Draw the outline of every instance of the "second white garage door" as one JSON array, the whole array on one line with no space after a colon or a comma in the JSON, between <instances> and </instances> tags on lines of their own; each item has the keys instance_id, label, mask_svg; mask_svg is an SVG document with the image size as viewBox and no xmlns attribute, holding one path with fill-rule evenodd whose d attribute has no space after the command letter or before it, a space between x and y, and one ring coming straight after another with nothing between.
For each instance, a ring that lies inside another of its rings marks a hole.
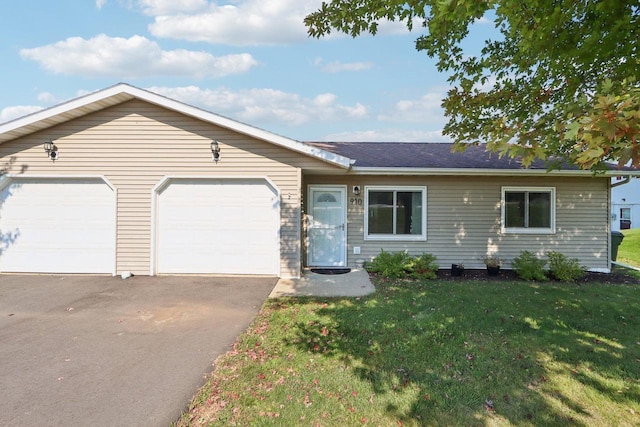
<instances>
[{"instance_id":1,"label":"second white garage door","mask_svg":"<svg viewBox=\"0 0 640 427\"><path fill-rule=\"evenodd\" d=\"M174 179L161 186L157 195L156 263L157 274L246 274L279 275L279 229L280 219L279 196L269 183L263 179L249 180L203 179Z\"/></svg>"}]
</instances>

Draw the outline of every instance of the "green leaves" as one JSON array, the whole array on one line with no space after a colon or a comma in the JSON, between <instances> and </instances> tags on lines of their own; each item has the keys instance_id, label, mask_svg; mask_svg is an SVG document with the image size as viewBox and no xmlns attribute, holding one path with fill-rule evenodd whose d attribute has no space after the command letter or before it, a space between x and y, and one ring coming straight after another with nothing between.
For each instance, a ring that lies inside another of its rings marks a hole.
<instances>
[{"instance_id":1,"label":"green leaves","mask_svg":"<svg viewBox=\"0 0 640 427\"><path fill-rule=\"evenodd\" d=\"M639 123L640 87L635 79L640 63L638 56L638 41L640 37L640 8L629 2L614 0L559 0L552 2L545 0L490 0L486 1L464 0L383 1L379 0L333 0L305 18L311 36L318 37L329 34L332 28L356 36L364 32L376 33L378 22L384 19L402 21L411 29L416 18L424 20L426 32L416 40L416 48L436 59L438 70L448 73L452 88L442 103L449 121L443 130L463 149L467 143L487 143L489 149L511 157L522 156L523 164L528 165L535 159L548 160L553 168L567 161L594 171L603 169L605 162L617 161L621 166L629 161L640 167L640 154L637 147ZM481 17L491 18L500 36L497 40L487 40L480 56L474 56L462 49L471 25Z\"/></svg>"},{"instance_id":2,"label":"green leaves","mask_svg":"<svg viewBox=\"0 0 640 427\"><path fill-rule=\"evenodd\" d=\"M617 161L620 167L629 162L636 167L640 167L640 152L638 145L640 110L640 89L632 83L624 81L617 84L610 80L605 80L591 102L584 105L583 110L574 117L568 117L569 123L564 137L574 145L574 161L586 168L594 169L602 165L606 161Z\"/></svg>"}]
</instances>

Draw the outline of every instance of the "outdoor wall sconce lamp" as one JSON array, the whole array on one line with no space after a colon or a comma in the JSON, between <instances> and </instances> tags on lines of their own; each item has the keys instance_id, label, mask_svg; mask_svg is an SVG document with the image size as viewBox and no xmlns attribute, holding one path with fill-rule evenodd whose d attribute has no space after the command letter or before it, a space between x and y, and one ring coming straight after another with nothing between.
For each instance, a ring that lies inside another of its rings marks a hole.
<instances>
[{"instance_id":1,"label":"outdoor wall sconce lamp","mask_svg":"<svg viewBox=\"0 0 640 427\"><path fill-rule=\"evenodd\" d=\"M44 145L44 149L46 153L48 158L49 158L53 161L57 160L58 156L58 148L53 142L50 138L49 140L45 141Z\"/></svg>"},{"instance_id":2,"label":"outdoor wall sconce lamp","mask_svg":"<svg viewBox=\"0 0 640 427\"><path fill-rule=\"evenodd\" d=\"M353 185L352 191L354 195L360 195L361 191L360 186L356 186L358 185L354 186Z\"/></svg>"},{"instance_id":3,"label":"outdoor wall sconce lamp","mask_svg":"<svg viewBox=\"0 0 640 427\"><path fill-rule=\"evenodd\" d=\"M214 140L211 142L211 146L212 158L216 163L220 160L220 149L218 141Z\"/></svg>"}]
</instances>

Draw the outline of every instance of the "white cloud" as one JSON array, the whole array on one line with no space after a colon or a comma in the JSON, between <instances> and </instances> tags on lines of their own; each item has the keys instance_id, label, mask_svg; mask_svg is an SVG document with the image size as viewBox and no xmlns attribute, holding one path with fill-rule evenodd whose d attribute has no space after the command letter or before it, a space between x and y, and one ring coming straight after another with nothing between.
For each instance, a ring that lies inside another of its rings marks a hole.
<instances>
[{"instance_id":1,"label":"white cloud","mask_svg":"<svg viewBox=\"0 0 640 427\"><path fill-rule=\"evenodd\" d=\"M304 17L321 5L321 1L315 0L247 0L245 1L236 1L231 4L219 5L215 2L210 3L206 11L192 14L183 13L175 14L160 14L155 17L155 22L149 26L149 30L154 36L159 37L197 41L238 46L283 44L308 40L307 31L303 21Z\"/></svg>"},{"instance_id":2,"label":"white cloud","mask_svg":"<svg viewBox=\"0 0 640 427\"><path fill-rule=\"evenodd\" d=\"M398 101L391 110L385 112L378 115L378 120L382 121L411 123L440 123L444 122L444 111L441 105L443 99L446 94L442 91L437 90L426 94L419 98Z\"/></svg>"},{"instance_id":3,"label":"white cloud","mask_svg":"<svg viewBox=\"0 0 640 427\"><path fill-rule=\"evenodd\" d=\"M324 141L357 142L451 142L451 139L443 135L441 130L426 131L424 130L388 129L383 129L379 130L371 130L335 133L326 135L322 140Z\"/></svg>"},{"instance_id":4,"label":"white cloud","mask_svg":"<svg viewBox=\"0 0 640 427\"><path fill-rule=\"evenodd\" d=\"M142 9L145 14L153 16L164 15L168 15L176 13L181 13L201 11L208 7L208 0L138 0L137 5Z\"/></svg>"},{"instance_id":5,"label":"white cloud","mask_svg":"<svg viewBox=\"0 0 640 427\"><path fill-rule=\"evenodd\" d=\"M358 62L344 63L336 61L323 65L317 59L315 63L323 72L332 73L360 71L371 69L373 67L373 63L369 62Z\"/></svg>"},{"instance_id":6,"label":"white cloud","mask_svg":"<svg viewBox=\"0 0 640 427\"><path fill-rule=\"evenodd\" d=\"M54 104L59 102L59 100L52 94L48 92L40 92L37 97L38 101L39 101L46 104Z\"/></svg>"},{"instance_id":7,"label":"white cloud","mask_svg":"<svg viewBox=\"0 0 640 427\"><path fill-rule=\"evenodd\" d=\"M95 0L95 2L96 8L100 10L101 9L106 5L108 0Z\"/></svg>"},{"instance_id":8,"label":"white cloud","mask_svg":"<svg viewBox=\"0 0 640 427\"><path fill-rule=\"evenodd\" d=\"M410 32L405 22L383 20L379 22L378 29L378 34L395 35L400 35L409 34ZM414 18L412 23L413 25L413 31L419 32L422 28L423 21L419 18Z\"/></svg>"},{"instance_id":9,"label":"white cloud","mask_svg":"<svg viewBox=\"0 0 640 427\"><path fill-rule=\"evenodd\" d=\"M0 123L7 122L21 117L30 114L34 113L43 109L42 107L38 106L9 106L11 107L6 107L0 110Z\"/></svg>"},{"instance_id":10,"label":"white cloud","mask_svg":"<svg viewBox=\"0 0 640 427\"><path fill-rule=\"evenodd\" d=\"M323 94L321 94L316 96L313 101L315 105L320 106L318 107L328 106L334 103L336 99L337 98L335 94L327 93Z\"/></svg>"},{"instance_id":11,"label":"white cloud","mask_svg":"<svg viewBox=\"0 0 640 427\"><path fill-rule=\"evenodd\" d=\"M227 0L227 2L202 0L120 0L141 9L146 15L154 17L154 21L148 28L151 34L158 37L236 46L276 45L305 42L309 39L303 20L309 14L321 8L322 0ZM407 34L408 30L405 23L384 20L379 23L378 34ZM343 34L335 31L323 38L347 37ZM418 29L423 24L417 18L414 23L414 28Z\"/></svg>"},{"instance_id":12,"label":"white cloud","mask_svg":"<svg viewBox=\"0 0 640 427\"><path fill-rule=\"evenodd\" d=\"M239 54L216 57L207 52L186 50L182 49L167 51L161 49L158 44L141 36L133 36L129 38L110 37L102 34L90 39L74 37L52 44L20 51L21 57L37 61L46 69L55 73L66 74L77 74L89 77L131 78L157 76L186 76L195 78L218 77L245 72L257 65L257 61L249 54Z\"/></svg>"},{"instance_id":13,"label":"white cloud","mask_svg":"<svg viewBox=\"0 0 640 427\"><path fill-rule=\"evenodd\" d=\"M350 106L339 104L335 95L331 94L321 94L313 98L306 98L294 93L289 93L273 89L250 89L235 91L226 88L204 89L194 86L185 87L153 87L149 90L180 101L209 110L215 113L253 124L264 123L278 123L290 126L297 126L314 121L328 121L342 119L361 119L367 116L367 108L360 104Z\"/></svg>"}]
</instances>

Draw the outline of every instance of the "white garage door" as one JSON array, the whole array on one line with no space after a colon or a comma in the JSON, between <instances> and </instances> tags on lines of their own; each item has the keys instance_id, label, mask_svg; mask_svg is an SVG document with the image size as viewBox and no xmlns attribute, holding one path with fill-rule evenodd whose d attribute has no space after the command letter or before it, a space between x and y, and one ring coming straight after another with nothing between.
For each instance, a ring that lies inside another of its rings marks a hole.
<instances>
[{"instance_id":1,"label":"white garage door","mask_svg":"<svg viewBox=\"0 0 640 427\"><path fill-rule=\"evenodd\" d=\"M187 273L252 274L277 275L279 271L279 228L280 220L279 197L272 187L264 180L183 179L170 181L157 195L157 272L173 274Z\"/></svg>"},{"instance_id":2,"label":"white garage door","mask_svg":"<svg viewBox=\"0 0 640 427\"><path fill-rule=\"evenodd\" d=\"M14 178L0 190L0 272L73 273L113 273L115 258L115 193L102 179L36 179Z\"/></svg>"}]
</instances>

